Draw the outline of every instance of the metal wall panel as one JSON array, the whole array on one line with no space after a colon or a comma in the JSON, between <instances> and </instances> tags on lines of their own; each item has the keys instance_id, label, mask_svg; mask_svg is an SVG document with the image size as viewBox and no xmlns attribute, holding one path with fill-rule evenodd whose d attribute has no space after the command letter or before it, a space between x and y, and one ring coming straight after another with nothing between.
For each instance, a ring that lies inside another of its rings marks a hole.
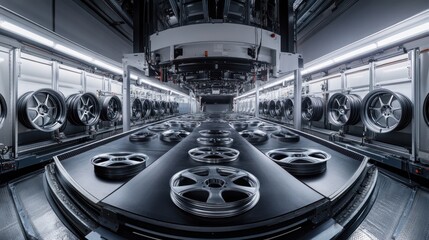
<instances>
[{"instance_id":1,"label":"metal wall panel","mask_svg":"<svg viewBox=\"0 0 429 240\"><path fill-rule=\"evenodd\" d=\"M21 54L21 73L18 84L18 97L25 93L29 91L34 91L43 88L52 88L53 86L52 77L53 79L52 70L52 61L48 61L37 57L31 56L27 54Z\"/></svg>"},{"instance_id":2,"label":"metal wall panel","mask_svg":"<svg viewBox=\"0 0 429 240\"><path fill-rule=\"evenodd\" d=\"M65 66L59 66L58 75L58 81L59 91L61 91L65 96L66 97L73 94L81 92L83 92L84 88L82 80L83 80L82 76L82 72L81 70Z\"/></svg>"},{"instance_id":3,"label":"metal wall panel","mask_svg":"<svg viewBox=\"0 0 429 240\"><path fill-rule=\"evenodd\" d=\"M12 129L13 123L12 116L14 113L12 105L11 97L11 88L10 81L11 77L10 68L9 61L10 63L10 56L9 51L11 50L6 48L0 47L0 93L4 98L6 102L7 108L7 115L3 123L3 125L0 129L0 142L7 146L13 146L13 133Z\"/></svg>"}]
</instances>

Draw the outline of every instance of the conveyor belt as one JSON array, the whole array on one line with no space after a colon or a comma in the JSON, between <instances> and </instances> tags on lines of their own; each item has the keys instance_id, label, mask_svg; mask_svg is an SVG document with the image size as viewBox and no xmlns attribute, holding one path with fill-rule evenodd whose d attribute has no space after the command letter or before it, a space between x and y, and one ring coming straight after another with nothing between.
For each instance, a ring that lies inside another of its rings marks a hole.
<instances>
[{"instance_id":1,"label":"conveyor belt","mask_svg":"<svg viewBox=\"0 0 429 240\"><path fill-rule=\"evenodd\" d=\"M20 240L25 238L23 233L21 227L14 205L13 200L10 194L7 186L2 186L0 189L0 238L3 239L16 240Z\"/></svg>"}]
</instances>

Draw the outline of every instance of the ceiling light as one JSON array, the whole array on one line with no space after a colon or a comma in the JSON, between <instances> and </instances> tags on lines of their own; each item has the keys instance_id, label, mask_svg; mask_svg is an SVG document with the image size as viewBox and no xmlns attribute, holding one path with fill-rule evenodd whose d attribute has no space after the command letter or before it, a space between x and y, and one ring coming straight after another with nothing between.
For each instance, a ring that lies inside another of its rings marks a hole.
<instances>
[{"instance_id":1,"label":"ceiling light","mask_svg":"<svg viewBox=\"0 0 429 240\"><path fill-rule=\"evenodd\" d=\"M373 43L373 44L368 45L357 49L353 51L347 53L338 57L334 58L333 61L338 63L352 58L369 52L376 49L377 48L377 44Z\"/></svg>"},{"instance_id":2,"label":"ceiling light","mask_svg":"<svg viewBox=\"0 0 429 240\"><path fill-rule=\"evenodd\" d=\"M404 40L408 38L414 37L420 34L427 32L429 32L429 22L424 24L423 24L405 31L399 33L392 36L386 38L377 42L378 47L383 47L399 41Z\"/></svg>"},{"instance_id":3,"label":"ceiling light","mask_svg":"<svg viewBox=\"0 0 429 240\"><path fill-rule=\"evenodd\" d=\"M93 60L94 59L86 55L74 50L59 44L55 44L54 49L55 49L61 52L69 55L84 61L88 62L92 62Z\"/></svg>"},{"instance_id":4,"label":"ceiling light","mask_svg":"<svg viewBox=\"0 0 429 240\"><path fill-rule=\"evenodd\" d=\"M138 80L138 76L134 74L130 74L130 78L133 80Z\"/></svg>"},{"instance_id":5,"label":"ceiling light","mask_svg":"<svg viewBox=\"0 0 429 240\"><path fill-rule=\"evenodd\" d=\"M300 72L302 73L300 74L304 75L309 73L314 72L318 70L322 69L331 65L335 63L334 62L333 60L328 60L324 62L310 67L308 68L306 68Z\"/></svg>"},{"instance_id":6,"label":"ceiling light","mask_svg":"<svg viewBox=\"0 0 429 240\"><path fill-rule=\"evenodd\" d=\"M21 36L28 39L46 46L52 47L54 46L54 42L46 38L27 30L11 23L6 21L1 21L0 23L0 27L10 32Z\"/></svg>"},{"instance_id":7,"label":"ceiling light","mask_svg":"<svg viewBox=\"0 0 429 240\"><path fill-rule=\"evenodd\" d=\"M94 60L94 62L93 63L98 66L102 68L113 72L119 74L123 74L123 70L120 68L106 63L98 60Z\"/></svg>"}]
</instances>

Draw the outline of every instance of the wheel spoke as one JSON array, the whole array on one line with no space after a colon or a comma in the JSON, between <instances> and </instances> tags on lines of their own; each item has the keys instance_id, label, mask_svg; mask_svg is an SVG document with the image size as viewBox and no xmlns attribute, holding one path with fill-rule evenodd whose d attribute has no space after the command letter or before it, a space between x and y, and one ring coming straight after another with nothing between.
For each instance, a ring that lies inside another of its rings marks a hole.
<instances>
[{"instance_id":1,"label":"wheel spoke","mask_svg":"<svg viewBox=\"0 0 429 240\"><path fill-rule=\"evenodd\" d=\"M200 188L197 184L190 184L192 185L175 186L172 187L176 193L177 192L178 194L182 194L192 191L197 191L201 190L201 186Z\"/></svg>"},{"instance_id":2,"label":"wheel spoke","mask_svg":"<svg viewBox=\"0 0 429 240\"><path fill-rule=\"evenodd\" d=\"M225 200L223 198L220 190L215 190L211 189L208 199L207 198L207 203L216 204L220 204L225 203Z\"/></svg>"},{"instance_id":3,"label":"wheel spoke","mask_svg":"<svg viewBox=\"0 0 429 240\"><path fill-rule=\"evenodd\" d=\"M48 105L49 97L51 95L47 94L46 97L44 104L47 105Z\"/></svg>"},{"instance_id":4,"label":"wheel spoke","mask_svg":"<svg viewBox=\"0 0 429 240\"><path fill-rule=\"evenodd\" d=\"M395 95L391 95L391 96L387 104L387 105L391 106L394 96Z\"/></svg>"},{"instance_id":5,"label":"wheel spoke","mask_svg":"<svg viewBox=\"0 0 429 240\"><path fill-rule=\"evenodd\" d=\"M33 97L35 100L37 104L37 106L41 105L41 103L35 95L33 95Z\"/></svg>"},{"instance_id":6,"label":"wheel spoke","mask_svg":"<svg viewBox=\"0 0 429 240\"><path fill-rule=\"evenodd\" d=\"M384 104L380 96L378 98L380 105L380 107L384 105Z\"/></svg>"}]
</instances>

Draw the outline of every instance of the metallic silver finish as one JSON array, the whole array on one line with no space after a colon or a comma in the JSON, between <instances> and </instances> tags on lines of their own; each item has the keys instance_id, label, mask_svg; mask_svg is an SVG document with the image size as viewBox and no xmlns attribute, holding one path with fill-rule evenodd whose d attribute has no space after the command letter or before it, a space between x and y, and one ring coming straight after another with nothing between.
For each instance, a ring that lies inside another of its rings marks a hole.
<instances>
[{"instance_id":1,"label":"metallic silver finish","mask_svg":"<svg viewBox=\"0 0 429 240\"><path fill-rule=\"evenodd\" d=\"M101 177L109 179L121 179L131 177L135 175L141 171L146 167L146 163L149 158L147 155L141 153L123 152L118 152L116 153L109 153L101 154L97 155L91 159L91 162L94 166L94 170L95 174Z\"/></svg>"},{"instance_id":2,"label":"metallic silver finish","mask_svg":"<svg viewBox=\"0 0 429 240\"><path fill-rule=\"evenodd\" d=\"M233 161L237 159L240 153L239 151L231 148L223 147L198 147L190 150L188 152L189 155L193 160L201 162L214 164L225 163Z\"/></svg>"},{"instance_id":3,"label":"metallic silver finish","mask_svg":"<svg viewBox=\"0 0 429 240\"><path fill-rule=\"evenodd\" d=\"M161 136L161 140L168 142L180 142L190 134L191 133L184 130L168 130L163 132L162 132L160 136Z\"/></svg>"},{"instance_id":4,"label":"metallic silver finish","mask_svg":"<svg viewBox=\"0 0 429 240\"><path fill-rule=\"evenodd\" d=\"M231 138L226 137L222 138L210 137L199 137L201 138L197 138L197 142L202 145L209 146L227 146L233 143L233 139Z\"/></svg>"},{"instance_id":5,"label":"metallic silver finish","mask_svg":"<svg viewBox=\"0 0 429 240\"><path fill-rule=\"evenodd\" d=\"M268 135L266 132L259 130L245 130L238 133L249 142L252 143L260 143L265 141L268 140Z\"/></svg>"},{"instance_id":6,"label":"metallic silver finish","mask_svg":"<svg viewBox=\"0 0 429 240\"><path fill-rule=\"evenodd\" d=\"M274 125L271 125L263 123L259 125L258 128L264 131L274 131L278 130L278 127Z\"/></svg>"},{"instance_id":7,"label":"metallic silver finish","mask_svg":"<svg viewBox=\"0 0 429 240\"><path fill-rule=\"evenodd\" d=\"M166 124L158 124L150 126L147 128L152 131L164 131L170 128L170 125Z\"/></svg>"},{"instance_id":8,"label":"metallic silver finish","mask_svg":"<svg viewBox=\"0 0 429 240\"><path fill-rule=\"evenodd\" d=\"M230 133L232 132L225 130L200 130L199 133L201 136L206 137L226 137L230 136Z\"/></svg>"},{"instance_id":9,"label":"metallic silver finish","mask_svg":"<svg viewBox=\"0 0 429 240\"><path fill-rule=\"evenodd\" d=\"M294 71L295 78L294 85L294 97L293 101L294 105L294 114L293 112L294 127L295 129L300 130L302 129L302 121L301 117L302 107L302 82L301 69L299 69Z\"/></svg>"},{"instance_id":10,"label":"metallic silver finish","mask_svg":"<svg viewBox=\"0 0 429 240\"><path fill-rule=\"evenodd\" d=\"M194 168L186 169L175 174L170 180L170 196L175 205L187 212L198 216L210 218L220 218L236 216L245 212L253 208L258 202L260 195L259 191L260 185L258 180L255 176L248 172L240 169L230 167L218 166L203 166Z\"/></svg>"}]
</instances>

